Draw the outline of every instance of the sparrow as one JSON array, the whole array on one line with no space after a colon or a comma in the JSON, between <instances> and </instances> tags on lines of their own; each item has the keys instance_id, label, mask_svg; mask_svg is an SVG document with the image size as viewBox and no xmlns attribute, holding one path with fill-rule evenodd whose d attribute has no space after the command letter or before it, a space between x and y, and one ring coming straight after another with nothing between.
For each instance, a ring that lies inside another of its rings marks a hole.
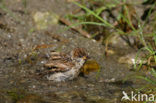
<instances>
[{"instance_id":1,"label":"sparrow","mask_svg":"<svg viewBox=\"0 0 156 103\"><path fill-rule=\"evenodd\" d=\"M71 52L66 54L61 52L57 52L55 51L51 52L51 57L50 57L48 62L44 65L44 66L49 69L46 72L42 73L48 75L46 76L48 80L51 80L57 82L69 80L73 80L73 79L78 77L78 76L82 70L81 69L84 64L88 58L88 54L87 54L85 49L83 48L76 48L71 51Z\"/></svg>"}]
</instances>

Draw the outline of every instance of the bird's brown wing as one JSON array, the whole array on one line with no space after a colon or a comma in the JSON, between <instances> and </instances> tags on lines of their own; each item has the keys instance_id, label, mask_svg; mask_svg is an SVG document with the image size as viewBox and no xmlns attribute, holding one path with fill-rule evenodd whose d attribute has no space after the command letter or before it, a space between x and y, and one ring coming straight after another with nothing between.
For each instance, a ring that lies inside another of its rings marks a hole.
<instances>
[{"instance_id":1,"label":"bird's brown wing","mask_svg":"<svg viewBox=\"0 0 156 103\"><path fill-rule=\"evenodd\" d=\"M74 62L73 64L72 61L69 56L59 52L51 52L51 57L49 61L49 62L44 65L45 67L50 68L50 71L53 72L62 72L66 71L70 69L74 66Z\"/></svg>"},{"instance_id":2,"label":"bird's brown wing","mask_svg":"<svg viewBox=\"0 0 156 103\"><path fill-rule=\"evenodd\" d=\"M43 66L47 67L45 68L49 68L45 70L40 73L39 74L40 77L42 77L48 74L52 74L56 72L65 72L71 69L75 64L70 61L66 62L68 61L64 60L60 59L61 60L51 60Z\"/></svg>"},{"instance_id":3,"label":"bird's brown wing","mask_svg":"<svg viewBox=\"0 0 156 103\"><path fill-rule=\"evenodd\" d=\"M45 75L50 74L57 72L64 72L70 70L74 65L74 63L70 62L61 61L57 60L53 60L53 61L48 62L50 63L45 64L45 67L51 68L49 69L48 69L39 74L41 77Z\"/></svg>"},{"instance_id":4,"label":"bird's brown wing","mask_svg":"<svg viewBox=\"0 0 156 103\"><path fill-rule=\"evenodd\" d=\"M53 52L55 51L51 52L51 55L50 60L61 60L59 59L63 60L61 59L67 59L68 57L66 54L58 52Z\"/></svg>"},{"instance_id":5,"label":"bird's brown wing","mask_svg":"<svg viewBox=\"0 0 156 103\"><path fill-rule=\"evenodd\" d=\"M73 67L74 65L71 61L67 61L57 60L52 60L54 61L50 61L50 62L45 64L45 67L50 68L50 70L57 71L66 71Z\"/></svg>"},{"instance_id":6,"label":"bird's brown wing","mask_svg":"<svg viewBox=\"0 0 156 103\"><path fill-rule=\"evenodd\" d=\"M49 60L46 64L43 65L47 68L49 68L45 70L38 74L41 76L41 77L45 75L50 74L57 72L65 72L69 70L76 65L72 62L72 61L69 55L64 54L59 52L51 52L51 56Z\"/></svg>"}]
</instances>

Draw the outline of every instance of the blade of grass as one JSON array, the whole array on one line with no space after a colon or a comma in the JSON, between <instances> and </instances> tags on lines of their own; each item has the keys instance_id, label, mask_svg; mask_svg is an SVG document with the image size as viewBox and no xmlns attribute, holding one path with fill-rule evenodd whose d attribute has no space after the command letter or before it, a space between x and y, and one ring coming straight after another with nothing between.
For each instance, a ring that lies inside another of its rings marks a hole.
<instances>
[{"instance_id":1,"label":"blade of grass","mask_svg":"<svg viewBox=\"0 0 156 103\"><path fill-rule=\"evenodd\" d=\"M79 22L81 23L76 23L66 28L67 30L71 28L72 27L84 24L91 25L106 26L105 24L96 22Z\"/></svg>"},{"instance_id":2,"label":"blade of grass","mask_svg":"<svg viewBox=\"0 0 156 103\"><path fill-rule=\"evenodd\" d=\"M124 5L124 9L127 16L127 18L125 15L121 14L121 15L123 18L128 24L132 29L134 32L136 30L133 25L130 19L130 15L127 5Z\"/></svg>"},{"instance_id":3,"label":"blade of grass","mask_svg":"<svg viewBox=\"0 0 156 103\"><path fill-rule=\"evenodd\" d=\"M133 68L135 69L133 70L139 70L139 69L142 65L143 61L141 62L138 69L137 68L137 63L138 57L141 51L145 49L146 48L143 48L139 49L136 55Z\"/></svg>"},{"instance_id":4,"label":"blade of grass","mask_svg":"<svg viewBox=\"0 0 156 103\"><path fill-rule=\"evenodd\" d=\"M86 7L80 4L81 3L74 2L73 3L83 9L87 12L91 14L101 21L102 22L107 26L113 28L115 27L113 25L109 23L105 20L99 16L97 14Z\"/></svg>"},{"instance_id":5,"label":"blade of grass","mask_svg":"<svg viewBox=\"0 0 156 103\"><path fill-rule=\"evenodd\" d=\"M154 85L156 85L156 81L154 81L147 77L141 76L136 76L136 78L142 79Z\"/></svg>"},{"instance_id":6,"label":"blade of grass","mask_svg":"<svg viewBox=\"0 0 156 103\"><path fill-rule=\"evenodd\" d=\"M141 60L141 63L139 65L137 70L139 71L141 68L143 64L143 60Z\"/></svg>"},{"instance_id":7,"label":"blade of grass","mask_svg":"<svg viewBox=\"0 0 156 103\"><path fill-rule=\"evenodd\" d=\"M125 34L123 31L117 28L113 25L108 22L102 18L94 12L86 7L76 2L73 2L73 3L86 11L86 12L91 14L101 21L103 23L107 26L105 27L109 27L115 29L117 32L117 34Z\"/></svg>"},{"instance_id":8,"label":"blade of grass","mask_svg":"<svg viewBox=\"0 0 156 103\"><path fill-rule=\"evenodd\" d=\"M79 25L86 24L93 25L104 26L106 25L102 23L92 22L83 22L79 23L76 23L69 26L64 29L65 31L71 28L73 28ZM92 37L97 36L95 35L93 36L94 35L90 35L91 37L88 38L94 38Z\"/></svg>"},{"instance_id":9,"label":"blade of grass","mask_svg":"<svg viewBox=\"0 0 156 103\"><path fill-rule=\"evenodd\" d=\"M152 14L152 11L156 5L156 1L151 7L147 15L144 25L147 24L149 16Z\"/></svg>"},{"instance_id":10,"label":"blade of grass","mask_svg":"<svg viewBox=\"0 0 156 103\"><path fill-rule=\"evenodd\" d=\"M106 7L102 7L95 10L96 11L96 15L100 16L98 15L100 15L102 11L106 10Z\"/></svg>"},{"instance_id":11,"label":"blade of grass","mask_svg":"<svg viewBox=\"0 0 156 103\"><path fill-rule=\"evenodd\" d=\"M156 78L156 72L153 68L152 71L151 71L153 76Z\"/></svg>"}]
</instances>

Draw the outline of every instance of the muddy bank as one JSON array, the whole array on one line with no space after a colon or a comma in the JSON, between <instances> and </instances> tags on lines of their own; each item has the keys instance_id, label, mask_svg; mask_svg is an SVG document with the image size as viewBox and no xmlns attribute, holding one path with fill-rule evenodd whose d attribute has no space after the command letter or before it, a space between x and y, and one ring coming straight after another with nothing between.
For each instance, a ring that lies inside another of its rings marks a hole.
<instances>
[{"instance_id":1,"label":"muddy bank","mask_svg":"<svg viewBox=\"0 0 156 103\"><path fill-rule=\"evenodd\" d=\"M123 55L130 52L134 52L134 50L130 48L120 49L122 48L117 49L112 47L111 49L117 51L114 55L110 55L107 57L104 56L105 52L104 50L104 46L94 40L88 39L84 37L80 34L74 31L70 30L65 30L65 26L59 23L55 24L48 24L47 28L43 30L39 30L36 28L36 24L33 18L34 14L39 11L42 12L50 12L55 13L60 16L64 15L71 12L71 8L76 8L73 4L69 3L64 0L49 0L45 1L39 0L28 0L26 8L23 7L22 1L16 0L14 1L10 0L6 1L8 2L4 2L7 8L11 12L6 12L4 8L0 11L0 23L4 24L6 25L5 29L0 29L0 81L0 102L5 103L22 103L26 100L26 103L59 103L63 102L82 103L93 103L91 102L100 103L109 103L119 102L122 95L122 90L128 91L132 90L137 87L138 87L144 83L140 81L135 79L130 79L129 75L136 75L137 73L129 70L133 67L123 64L119 64L118 61L119 56ZM50 54L50 51L55 50L64 52L68 52L77 47L81 47L86 48L88 52L90 57L95 60L100 64L101 68L100 73L92 73L84 77L79 77L72 81L57 83L40 78L37 78L36 71L44 69L43 64L47 61ZM127 77L128 79L125 83L121 82ZM48 44L48 47L43 46ZM32 101L27 101L29 99ZM23 12L26 10L26 13Z\"/></svg>"}]
</instances>

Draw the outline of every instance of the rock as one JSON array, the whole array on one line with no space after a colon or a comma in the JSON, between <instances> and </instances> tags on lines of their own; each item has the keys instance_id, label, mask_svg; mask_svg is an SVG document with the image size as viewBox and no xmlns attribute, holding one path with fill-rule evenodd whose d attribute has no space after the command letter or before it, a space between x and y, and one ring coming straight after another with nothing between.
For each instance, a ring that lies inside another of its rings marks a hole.
<instances>
[{"instance_id":1,"label":"rock","mask_svg":"<svg viewBox=\"0 0 156 103\"><path fill-rule=\"evenodd\" d=\"M54 14L55 13L45 12L38 12L40 11L36 12L33 16L34 21L36 24L36 28L39 29L39 30L48 28L49 25L56 24L58 23L58 17L59 19L58 15Z\"/></svg>"}]
</instances>

